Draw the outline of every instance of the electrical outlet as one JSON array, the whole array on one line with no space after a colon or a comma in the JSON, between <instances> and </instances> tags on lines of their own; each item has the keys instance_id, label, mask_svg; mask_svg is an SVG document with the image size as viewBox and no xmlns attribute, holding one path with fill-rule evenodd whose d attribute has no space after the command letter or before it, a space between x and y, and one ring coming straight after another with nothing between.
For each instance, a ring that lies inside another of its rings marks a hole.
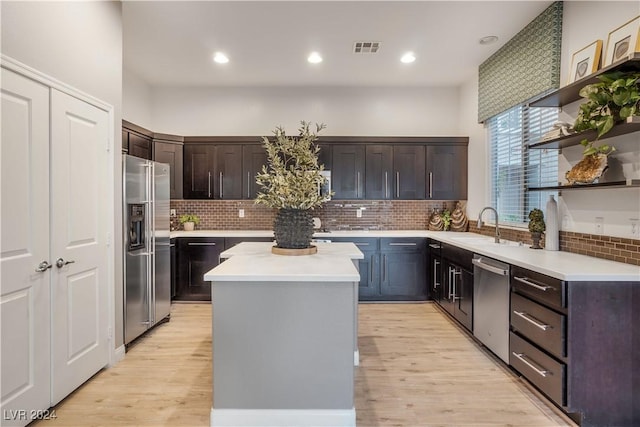
<instances>
[{"instance_id":1,"label":"electrical outlet","mask_svg":"<svg viewBox=\"0 0 640 427\"><path fill-rule=\"evenodd\" d=\"M636 238L640 237L640 228L638 223L640 219L636 218L630 218L631 226L631 235Z\"/></svg>"},{"instance_id":2,"label":"electrical outlet","mask_svg":"<svg viewBox=\"0 0 640 427\"><path fill-rule=\"evenodd\" d=\"M356 208L356 216L357 218L361 218L362 216L362 210L358 208L357 210Z\"/></svg>"},{"instance_id":3,"label":"electrical outlet","mask_svg":"<svg viewBox=\"0 0 640 427\"><path fill-rule=\"evenodd\" d=\"M245 213L244 209L239 209L238 213L239 217L239 218L243 218L245 217Z\"/></svg>"},{"instance_id":4,"label":"electrical outlet","mask_svg":"<svg viewBox=\"0 0 640 427\"><path fill-rule=\"evenodd\" d=\"M170 209L170 216L172 217L176 217L177 213L176 215L176 209Z\"/></svg>"},{"instance_id":5,"label":"electrical outlet","mask_svg":"<svg viewBox=\"0 0 640 427\"><path fill-rule=\"evenodd\" d=\"M596 217L595 220L595 228L594 233L598 235L602 235L604 231L603 229L604 227L604 218L602 217Z\"/></svg>"}]
</instances>

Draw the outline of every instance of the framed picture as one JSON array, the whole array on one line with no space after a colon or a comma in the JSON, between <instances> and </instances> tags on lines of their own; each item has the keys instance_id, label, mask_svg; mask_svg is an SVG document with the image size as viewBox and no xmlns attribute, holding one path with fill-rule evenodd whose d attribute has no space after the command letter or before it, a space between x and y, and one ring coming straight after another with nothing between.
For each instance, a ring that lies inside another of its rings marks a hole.
<instances>
[{"instance_id":1,"label":"framed picture","mask_svg":"<svg viewBox=\"0 0 640 427\"><path fill-rule=\"evenodd\" d=\"M597 71L599 67L602 48L602 40L597 40L573 54L571 64L568 83L572 83L581 79Z\"/></svg>"},{"instance_id":2,"label":"framed picture","mask_svg":"<svg viewBox=\"0 0 640 427\"><path fill-rule=\"evenodd\" d=\"M603 66L607 66L624 59L628 58L629 54L640 51L640 40L639 36L640 30L640 15L609 33L605 58Z\"/></svg>"}]
</instances>

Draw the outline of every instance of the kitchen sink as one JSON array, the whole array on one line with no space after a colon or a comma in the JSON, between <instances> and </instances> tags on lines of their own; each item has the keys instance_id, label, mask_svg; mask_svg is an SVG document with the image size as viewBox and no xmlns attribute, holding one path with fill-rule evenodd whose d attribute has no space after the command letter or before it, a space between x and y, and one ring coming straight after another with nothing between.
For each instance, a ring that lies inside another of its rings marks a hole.
<instances>
[{"instance_id":1,"label":"kitchen sink","mask_svg":"<svg viewBox=\"0 0 640 427\"><path fill-rule=\"evenodd\" d=\"M459 237L452 237L449 239L462 243L466 243L474 245L478 245L501 246L521 246L523 245L519 242L510 241L501 239L499 244L495 242L494 237L481 237L461 236Z\"/></svg>"}]
</instances>

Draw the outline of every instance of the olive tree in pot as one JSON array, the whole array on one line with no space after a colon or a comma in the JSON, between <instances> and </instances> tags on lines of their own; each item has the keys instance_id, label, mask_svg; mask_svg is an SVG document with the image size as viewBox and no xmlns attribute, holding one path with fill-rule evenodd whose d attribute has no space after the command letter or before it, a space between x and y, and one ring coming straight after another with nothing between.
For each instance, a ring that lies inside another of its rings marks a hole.
<instances>
[{"instance_id":1,"label":"olive tree in pot","mask_svg":"<svg viewBox=\"0 0 640 427\"><path fill-rule=\"evenodd\" d=\"M544 216L543 212L539 209L535 208L530 211L528 215L529 220L528 227L531 233L533 245L530 247L533 249L543 249L540 245L540 241L542 234L546 228L544 220Z\"/></svg>"},{"instance_id":2,"label":"olive tree in pot","mask_svg":"<svg viewBox=\"0 0 640 427\"><path fill-rule=\"evenodd\" d=\"M323 165L318 164L318 156L319 148L315 143L318 133L326 126L316 124L316 132L311 132L309 122L302 121L298 136L294 137L287 136L283 127L276 127L273 138L263 137L263 145L266 149L268 163L256 177L256 182L261 188L254 202L278 209L274 223L274 233L278 249L310 249L313 232L313 219L310 211L326 202L331 197L321 195L319 189L324 184L326 179L321 173L324 169Z\"/></svg>"}]
</instances>

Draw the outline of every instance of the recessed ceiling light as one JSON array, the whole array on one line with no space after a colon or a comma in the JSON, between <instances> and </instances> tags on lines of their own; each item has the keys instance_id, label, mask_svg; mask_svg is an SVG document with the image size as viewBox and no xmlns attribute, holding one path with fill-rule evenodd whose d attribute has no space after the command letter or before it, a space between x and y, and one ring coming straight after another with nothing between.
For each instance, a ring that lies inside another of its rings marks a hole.
<instances>
[{"instance_id":1,"label":"recessed ceiling light","mask_svg":"<svg viewBox=\"0 0 640 427\"><path fill-rule=\"evenodd\" d=\"M313 63L314 64L319 63L323 61L323 59L319 53L317 52L312 52L308 57L307 59L309 63Z\"/></svg>"},{"instance_id":2,"label":"recessed ceiling light","mask_svg":"<svg viewBox=\"0 0 640 427\"><path fill-rule=\"evenodd\" d=\"M411 63L415 61L416 59L416 58L413 52L407 52L400 58L401 62L406 63Z\"/></svg>"},{"instance_id":3,"label":"recessed ceiling light","mask_svg":"<svg viewBox=\"0 0 640 427\"><path fill-rule=\"evenodd\" d=\"M489 36L482 37L479 41L479 44L483 45L487 45L495 43L497 40L498 42L498 37L493 35L491 35Z\"/></svg>"},{"instance_id":4,"label":"recessed ceiling light","mask_svg":"<svg viewBox=\"0 0 640 427\"><path fill-rule=\"evenodd\" d=\"M214 59L215 62L220 64L224 64L229 62L229 58L223 53L221 52L216 52L213 59Z\"/></svg>"}]
</instances>

